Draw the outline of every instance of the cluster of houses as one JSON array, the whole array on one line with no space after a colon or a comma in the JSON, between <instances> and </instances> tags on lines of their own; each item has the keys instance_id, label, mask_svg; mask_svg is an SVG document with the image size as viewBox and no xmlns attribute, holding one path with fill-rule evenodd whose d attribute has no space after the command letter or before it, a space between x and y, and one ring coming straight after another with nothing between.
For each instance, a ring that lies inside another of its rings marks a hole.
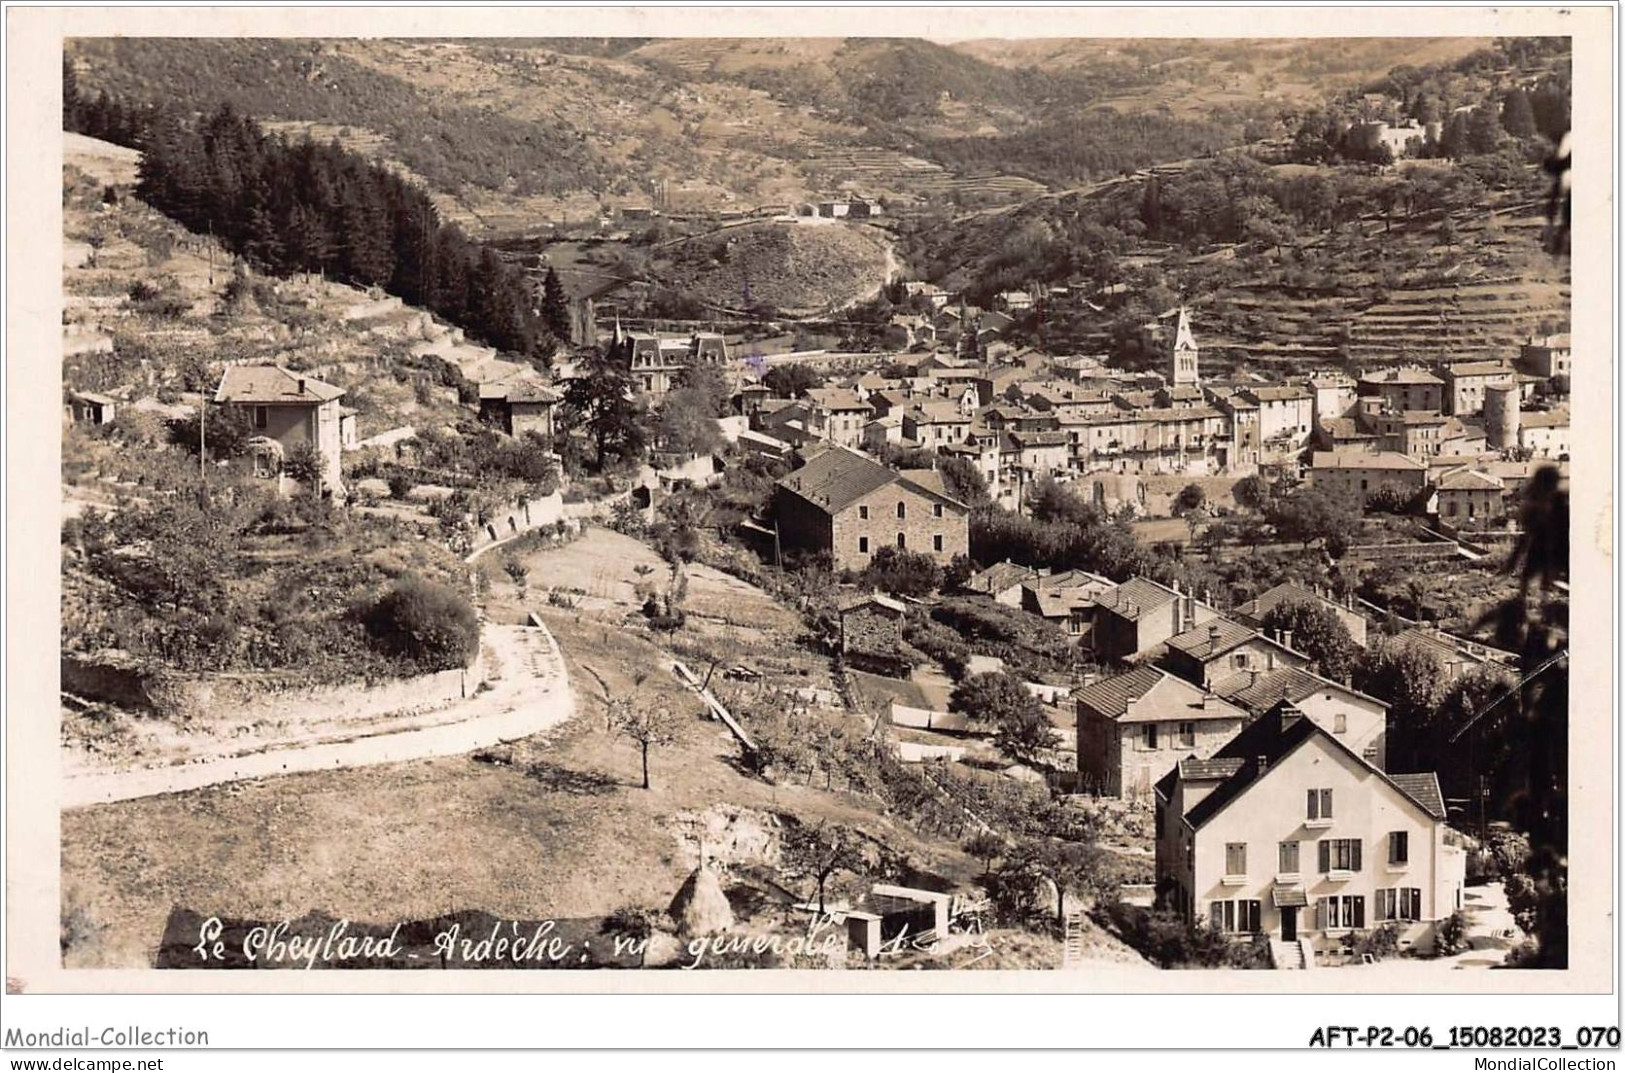
<instances>
[{"instance_id":1,"label":"cluster of houses","mask_svg":"<svg viewBox=\"0 0 1625 1073\"><path fill-rule=\"evenodd\" d=\"M1533 406L1567 390L1567 336L1532 340L1517 365L1478 361L1423 368L1384 368L1353 378L1333 373L1288 383L1256 377L1204 380L1187 310L1170 316L1163 372L1127 373L1090 358L1052 359L1032 351L1011 351L1000 360L966 361L945 353L900 356L882 370L870 370L791 399L775 398L763 384L744 384L739 401L758 442L784 456L823 443L879 456L889 448L922 449L966 460L980 473L995 503L1018 510L1029 485L1043 478L1081 482L1085 498L1110 510L1127 505L1144 512L1153 477L1241 477L1256 473L1310 482L1363 508L1384 490L1460 529L1485 529L1503 525L1518 491L1536 465L1568 459L1571 445L1567 406ZM830 547L838 559L850 556L852 548Z\"/></svg>"},{"instance_id":2,"label":"cluster of houses","mask_svg":"<svg viewBox=\"0 0 1625 1073\"><path fill-rule=\"evenodd\" d=\"M1461 907L1466 855L1447 818L1438 780L1432 772L1392 772L1387 761L1387 703L1317 672L1289 632L1266 629L1272 609L1306 603L1335 615L1362 648L1375 631L1354 599L1295 582L1277 584L1239 606L1222 610L1209 598L1139 576L1120 583L1081 571L1051 572L1002 562L971 576L963 588L1003 605L1065 622L1097 664L1113 671L1069 689L1030 683L1029 688L1052 706L1067 700L1075 711L1076 787L1086 793L1145 802L1154 808L1156 879L1161 904L1240 937L1265 937L1277 968L1310 967L1338 951L1347 935L1391 924L1403 948L1427 949L1440 922ZM844 649L896 654L903 646L904 602L868 593L842 603L841 636ZM1452 679L1479 665L1515 662L1514 656L1429 628L1414 625L1395 636L1396 643L1422 646ZM931 729L965 729L964 716L894 707L893 722ZM881 484L873 492L876 505L909 504L899 486ZM843 449L831 449L819 457L840 458Z\"/></svg>"},{"instance_id":3,"label":"cluster of houses","mask_svg":"<svg viewBox=\"0 0 1625 1073\"><path fill-rule=\"evenodd\" d=\"M1503 522L1524 481L1538 464L1568 462L1572 450L1570 416L1566 405L1525 409L1539 398L1567 395L1571 363L1568 335L1531 338L1515 363L1480 361L1445 364L1437 369L1393 368L1365 374L1355 382L1338 376L1311 379L1317 403L1316 430L1308 476L1315 484L1362 504L1386 488L1409 502L1431 496L1427 510L1443 522L1462 529L1489 528Z\"/></svg>"}]
</instances>

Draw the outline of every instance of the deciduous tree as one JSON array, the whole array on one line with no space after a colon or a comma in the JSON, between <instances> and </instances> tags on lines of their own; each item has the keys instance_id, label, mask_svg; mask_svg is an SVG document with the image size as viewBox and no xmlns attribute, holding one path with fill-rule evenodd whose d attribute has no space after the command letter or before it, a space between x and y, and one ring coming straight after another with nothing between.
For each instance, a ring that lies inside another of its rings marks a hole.
<instances>
[{"instance_id":1,"label":"deciduous tree","mask_svg":"<svg viewBox=\"0 0 1625 1073\"><path fill-rule=\"evenodd\" d=\"M825 913L826 890L829 880L842 872L862 873L866 867L865 840L855 830L823 820L815 824L798 823L785 828L781 840L781 856L785 870L814 882L819 914Z\"/></svg>"}]
</instances>

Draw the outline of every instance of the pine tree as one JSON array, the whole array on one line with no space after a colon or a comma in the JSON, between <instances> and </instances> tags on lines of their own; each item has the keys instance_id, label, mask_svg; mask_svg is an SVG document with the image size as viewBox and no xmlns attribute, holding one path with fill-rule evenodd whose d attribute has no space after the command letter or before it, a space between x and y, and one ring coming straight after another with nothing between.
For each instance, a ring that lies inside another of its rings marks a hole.
<instances>
[{"instance_id":1,"label":"pine tree","mask_svg":"<svg viewBox=\"0 0 1625 1073\"><path fill-rule=\"evenodd\" d=\"M1504 134L1500 123L1498 106L1491 100L1486 100L1473 109L1468 120L1467 131L1467 147L1469 152L1476 154L1486 154L1495 152Z\"/></svg>"},{"instance_id":2,"label":"pine tree","mask_svg":"<svg viewBox=\"0 0 1625 1073\"><path fill-rule=\"evenodd\" d=\"M1533 109L1528 95L1520 88L1515 87L1507 92L1503 99L1500 121L1503 128L1508 134L1520 140L1535 138L1537 130Z\"/></svg>"},{"instance_id":3,"label":"pine tree","mask_svg":"<svg viewBox=\"0 0 1625 1073\"><path fill-rule=\"evenodd\" d=\"M556 339L567 340L571 338L569 305L566 294L555 268L550 265L544 278L541 314L543 323L547 329Z\"/></svg>"},{"instance_id":4,"label":"pine tree","mask_svg":"<svg viewBox=\"0 0 1625 1073\"><path fill-rule=\"evenodd\" d=\"M1459 159L1467 155L1471 151L1469 145L1469 115L1465 112L1453 112L1445 122L1441 131L1439 148L1443 156L1452 159Z\"/></svg>"}]
</instances>

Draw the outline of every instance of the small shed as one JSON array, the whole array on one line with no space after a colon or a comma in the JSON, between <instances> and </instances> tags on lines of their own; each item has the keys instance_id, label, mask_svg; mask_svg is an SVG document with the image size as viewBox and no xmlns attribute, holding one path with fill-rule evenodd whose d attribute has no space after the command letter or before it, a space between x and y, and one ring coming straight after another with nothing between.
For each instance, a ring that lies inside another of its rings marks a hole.
<instances>
[{"instance_id":1,"label":"small shed","mask_svg":"<svg viewBox=\"0 0 1625 1073\"><path fill-rule=\"evenodd\" d=\"M111 422L115 415L115 400L107 395L85 391L74 391L69 394L69 408L73 423L97 426Z\"/></svg>"},{"instance_id":2,"label":"small shed","mask_svg":"<svg viewBox=\"0 0 1625 1073\"><path fill-rule=\"evenodd\" d=\"M877 883L846 917L849 947L861 951L866 958L875 959L885 952L893 952L909 948L919 949L932 947L948 934L952 897L949 893Z\"/></svg>"},{"instance_id":3,"label":"small shed","mask_svg":"<svg viewBox=\"0 0 1625 1073\"><path fill-rule=\"evenodd\" d=\"M901 601L877 592L870 592L842 601L838 608L840 651L851 664L884 674L900 676L906 675L912 663L904 653L903 622L907 609Z\"/></svg>"}]
</instances>

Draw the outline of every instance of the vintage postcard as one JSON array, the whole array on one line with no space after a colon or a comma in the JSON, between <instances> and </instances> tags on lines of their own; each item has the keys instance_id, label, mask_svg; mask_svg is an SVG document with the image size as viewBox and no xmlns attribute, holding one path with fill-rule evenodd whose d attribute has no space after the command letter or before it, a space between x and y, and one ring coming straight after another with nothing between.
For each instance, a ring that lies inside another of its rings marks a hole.
<instances>
[{"instance_id":1,"label":"vintage postcard","mask_svg":"<svg viewBox=\"0 0 1625 1073\"><path fill-rule=\"evenodd\" d=\"M1609 9L1052 10L1030 19L991 9L324 10L163 12L133 8L11 12L7 450L7 987L14 992L844 991L1598 993L1614 967L1613 474L1612 13Z\"/></svg>"}]
</instances>

